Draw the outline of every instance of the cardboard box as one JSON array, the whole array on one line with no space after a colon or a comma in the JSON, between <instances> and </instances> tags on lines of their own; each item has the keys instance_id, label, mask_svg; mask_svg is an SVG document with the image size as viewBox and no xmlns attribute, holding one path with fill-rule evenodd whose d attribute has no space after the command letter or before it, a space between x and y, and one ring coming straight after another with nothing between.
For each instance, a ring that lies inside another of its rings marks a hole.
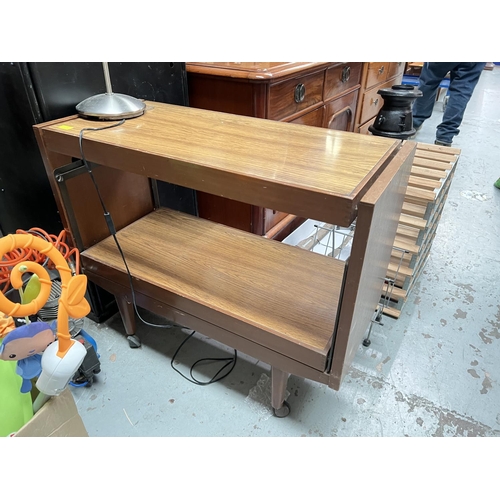
<instances>
[{"instance_id":1,"label":"cardboard box","mask_svg":"<svg viewBox=\"0 0 500 500\"><path fill-rule=\"evenodd\" d=\"M87 431L79 414L72 393L67 389L58 396L50 398L33 417L30 421L26 424L16 433L14 437L88 437Z\"/></svg>"}]
</instances>

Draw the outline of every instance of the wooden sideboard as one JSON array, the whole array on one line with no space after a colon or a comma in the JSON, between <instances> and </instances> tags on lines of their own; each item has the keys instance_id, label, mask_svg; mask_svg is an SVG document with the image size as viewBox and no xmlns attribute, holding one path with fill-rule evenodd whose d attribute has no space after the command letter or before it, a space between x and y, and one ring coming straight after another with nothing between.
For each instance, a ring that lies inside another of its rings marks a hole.
<instances>
[{"instance_id":1,"label":"wooden sideboard","mask_svg":"<svg viewBox=\"0 0 500 500\"><path fill-rule=\"evenodd\" d=\"M115 220L116 231L131 273L137 304L272 365L272 405L278 415L284 415L287 378L292 373L338 389L366 332L380 298L414 154L415 143L312 127L292 126L281 122L152 102L147 102L146 114L111 129L85 132L83 144L86 159L91 163L107 208ZM135 334L134 311L128 274L113 239L107 235L102 208L80 160L79 132L95 123L76 117L69 118L35 126L36 137L67 231L83 235L82 269L89 279L116 296L128 335ZM350 258L345 262L204 219L156 206L151 192L141 180L161 180L257 206L261 206L346 227L356 219L356 226ZM84 171L65 195L61 192L60 171Z\"/></svg>"},{"instance_id":2,"label":"wooden sideboard","mask_svg":"<svg viewBox=\"0 0 500 500\"><path fill-rule=\"evenodd\" d=\"M299 124L323 127L336 130L353 131L363 63L319 62L187 62L186 66L188 81L189 103L191 107ZM274 239L281 240L305 220L283 212L218 197L198 190L197 200L200 217Z\"/></svg>"},{"instance_id":3,"label":"wooden sideboard","mask_svg":"<svg viewBox=\"0 0 500 500\"><path fill-rule=\"evenodd\" d=\"M389 88L397 84L401 83L405 66L405 62L364 62L361 77L361 86L359 92L359 98L356 113L354 131L363 134L369 134L368 128L374 121L379 111L383 105L383 99L377 92L383 88Z\"/></svg>"}]
</instances>

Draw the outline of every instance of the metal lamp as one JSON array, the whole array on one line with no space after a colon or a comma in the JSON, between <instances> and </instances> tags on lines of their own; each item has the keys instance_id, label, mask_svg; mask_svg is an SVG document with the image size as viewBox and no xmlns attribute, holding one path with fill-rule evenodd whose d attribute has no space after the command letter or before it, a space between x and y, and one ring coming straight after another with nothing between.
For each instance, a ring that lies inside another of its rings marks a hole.
<instances>
[{"instance_id":1,"label":"metal lamp","mask_svg":"<svg viewBox=\"0 0 500 500\"><path fill-rule=\"evenodd\" d=\"M141 100L124 94L113 93L109 71L108 63L102 62L106 88L106 93L92 96L84 100L77 105L76 109L79 115L86 118L105 120L116 120L132 118L143 114L146 106Z\"/></svg>"}]
</instances>

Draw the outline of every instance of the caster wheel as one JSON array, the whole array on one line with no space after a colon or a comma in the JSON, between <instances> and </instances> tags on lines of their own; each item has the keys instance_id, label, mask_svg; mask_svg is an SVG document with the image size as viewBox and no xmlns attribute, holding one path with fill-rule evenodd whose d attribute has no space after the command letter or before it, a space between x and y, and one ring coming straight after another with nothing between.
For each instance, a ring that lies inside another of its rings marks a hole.
<instances>
[{"instance_id":1,"label":"caster wheel","mask_svg":"<svg viewBox=\"0 0 500 500\"><path fill-rule=\"evenodd\" d=\"M141 342L139 338L135 335L131 336L128 336L127 339L131 348L138 348L141 346Z\"/></svg>"},{"instance_id":2,"label":"caster wheel","mask_svg":"<svg viewBox=\"0 0 500 500\"><path fill-rule=\"evenodd\" d=\"M288 402L284 401L282 406L279 410L273 409L274 415L275 417L279 418L283 418L289 415L290 411L290 406Z\"/></svg>"},{"instance_id":3,"label":"caster wheel","mask_svg":"<svg viewBox=\"0 0 500 500\"><path fill-rule=\"evenodd\" d=\"M94 372L92 373L97 374L101 372L101 369L99 368L92 371Z\"/></svg>"},{"instance_id":4,"label":"caster wheel","mask_svg":"<svg viewBox=\"0 0 500 500\"><path fill-rule=\"evenodd\" d=\"M367 347L371 345L371 341L368 339L364 339L363 342L362 341L363 346Z\"/></svg>"}]
</instances>

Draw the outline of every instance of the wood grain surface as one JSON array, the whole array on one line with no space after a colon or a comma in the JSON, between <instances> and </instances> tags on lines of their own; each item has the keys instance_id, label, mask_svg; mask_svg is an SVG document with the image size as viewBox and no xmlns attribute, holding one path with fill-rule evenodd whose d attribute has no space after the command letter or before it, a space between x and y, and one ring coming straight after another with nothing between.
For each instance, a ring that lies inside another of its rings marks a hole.
<instances>
[{"instance_id":1,"label":"wood grain surface","mask_svg":"<svg viewBox=\"0 0 500 500\"><path fill-rule=\"evenodd\" d=\"M151 297L161 296L162 289L187 300L170 304L175 307L182 305L182 310L189 314L200 315L198 304L251 326L255 331L245 331L245 337L320 369L324 368L325 358L333 333L344 266L342 262L294 247L168 209L161 208L119 231L117 235L136 283L143 282L149 285L141 288L141 293L149 292ZM110 277L109 268L119 271L122 276L121 282L126 285L124 264L112 239L108 238L82 253L83 265L95 273L107 273ZM219 318L219 326L224 327L224 320Z\"/></svg>"},{"instance_id":2,"label":"wood grain surface","mask_svg":"<svg viewBox=\"0 0 500 500\"><path fill-rule=\"evenodd\" d=\"M385 168L389 157L398 146L400 141L299 125L292 127L284 123L159 103L148 103L145 115L127 121L121 126L107 130L86 132L83 143L87 159L96 163L118 168L209 193L301 216L347 226L354 218L358 201ZM80 130L97 124L78 118L42 128L43 141L49 150L79 158L78 137Z\"/></svg>"},{"instance_id":3,"label":"wood grain surface","mask_svg":"<svg viewBox=\"0 0 500 500\"><path fill-rule=\"evenodd\" d=\"M325 62L321 63L313 62L186 62L186 69L188 73L194 73L207 74L213 76L221 76L240 79L266 80L280 78L302 71L306 71L317 68L327 67L329 63Z\"/></svg>"}]
</instances>

